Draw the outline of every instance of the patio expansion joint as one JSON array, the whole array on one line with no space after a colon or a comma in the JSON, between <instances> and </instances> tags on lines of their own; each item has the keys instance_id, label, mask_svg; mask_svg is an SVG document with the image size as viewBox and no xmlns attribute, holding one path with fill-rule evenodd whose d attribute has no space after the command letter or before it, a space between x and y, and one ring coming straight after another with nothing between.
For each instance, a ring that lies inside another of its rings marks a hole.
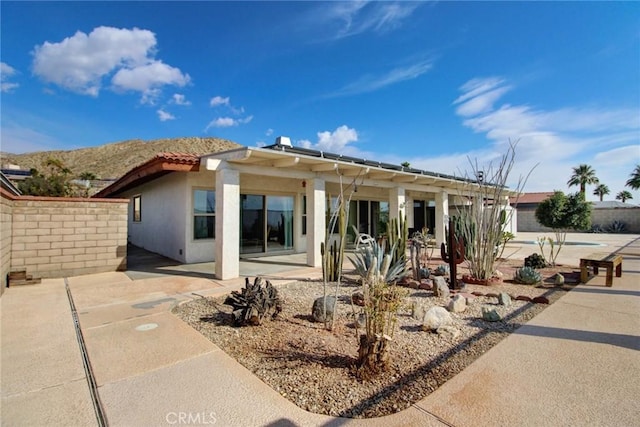
<instances>
[{"instance_id":1,"label":"patio expansion joint","mask_svg":"<svg viewBox=\"0 0 640 427\"><path fill-rule=\"evenodd\" d=\"M103 323L104 324L88 327L82 329L89 330L94 330L115 325L136 320L137 319L142 319L150 317L158 316L162 315L166 313L170 313L170 309L169 311L164 311L144 314L114 321L113 322Z\"/></svg>"},{"instance_id":2,"label":"patio expansion joint","mask_svg":"<svg viewBox=\"0 0 640 427\"><path fill-rule=\"evenodd\" d=\"M411 407L429 416L434 418L447 426L452 427L456 427L455 425L451 423L446 420L422 407L421 407L416 404L412 404Z\"/></svg>"},{"instance_id":3,"label":"patio expansion joint","mask_svg":"<svg viewBox=\"0 0 640 427\"><path fill-rule=\"evenodd\" d=\"M640 317L638 313L635 314L627 312L601 308L602 307L596 307L588 305L574 303L561 300L557 302L560 304L565 304L569 306L578 307L608 313L612 313L630 316L631 317Z\"/></svg>"}]
</instances>

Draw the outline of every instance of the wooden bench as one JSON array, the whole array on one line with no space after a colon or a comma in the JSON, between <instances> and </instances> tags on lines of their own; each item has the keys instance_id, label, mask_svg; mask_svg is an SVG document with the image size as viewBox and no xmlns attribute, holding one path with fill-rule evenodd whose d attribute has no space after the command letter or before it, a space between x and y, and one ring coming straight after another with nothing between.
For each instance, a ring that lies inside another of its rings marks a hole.
<instances>
[{"instance_id":1,"label":"wooden bench","mask_svg":"<svg viewBox=\"0 0 640 427\"><path fill-rule=\"evenodd\" d=\"M601 267L606 269L606 286L611 287L613 283L613 270L615 266L616 277L621 277L622 273L622 256L614 253L613 254L605 253L595 253L580 259L580 279L581 283L586 283L588 279L588 267L592 267L595 275L598 275L598 269Z\"/></svg>"}]
</instances>

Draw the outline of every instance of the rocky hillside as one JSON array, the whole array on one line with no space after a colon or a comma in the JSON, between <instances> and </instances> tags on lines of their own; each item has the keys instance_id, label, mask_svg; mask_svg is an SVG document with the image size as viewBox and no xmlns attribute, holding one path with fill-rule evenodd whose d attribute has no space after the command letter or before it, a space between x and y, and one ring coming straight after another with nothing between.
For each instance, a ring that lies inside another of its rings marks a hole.
<instances>
[{"instance_id":1,"label":"rocky hillside","mask_svg":"<svg viewBox=\"0 0 640 427\"><path fill-rule=\"evenodd\" d=\"M44 170L43 163L49 158L59 159L76 176L84 172L91 172L101 179L118 178L132 168L150 159L160 152L172 152L191 153L201 155L237 148L242 146L234 142L218 138L184 137L152 140L148 141L136 140L105 144L101 146L65 151L47 151L28 153L17 155L6 153L1 154L2 165L13 164L18 165L23 169L35 168L39 170Z\"/></svg>"}]
</instances>

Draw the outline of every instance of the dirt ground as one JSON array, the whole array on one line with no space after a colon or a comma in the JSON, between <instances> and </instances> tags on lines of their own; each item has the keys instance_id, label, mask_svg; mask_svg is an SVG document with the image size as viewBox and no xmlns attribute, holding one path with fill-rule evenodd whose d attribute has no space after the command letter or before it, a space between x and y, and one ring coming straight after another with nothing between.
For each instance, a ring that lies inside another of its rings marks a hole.
<instances>
[{"instance_id":1,"label":"dirt ground","mask_svg":"<svg viewBox=\"0 0 640 427\"><path fill-rule=\"evenodd\" d=\"M314 299L323 296L323 284L319 281L297 282L276 286L284 301L282 313L274 320L265 320L261 326L235 327L231 324L231 307L223 305L224 298L203 298L178 306L174 313L228 353L283 396L305 410L322 414L355 418L376 417L400 411L428 395L504 338L548 306L514 299L509 306L499 305L495 296L469 297L469 304L464 312L452 313L453 323L449 331L441 334L422 330L420 322L412 317L412 306L419 303L427 307L447 305L449 299L434 297L432 290L407 288L405 302L398 314L398 321L390 350L391 368L371 381L361 381L356 378L353 367L358 353L358 335L362 330L356 331L355 313L351 301L352 293L361 289L356 277L346 273L345 282L338 287L338 305L334 328L328 332L322 323L313 322L311 311ZM578 267L558 266L541 270L544 281L537 286L515 284L511 279L516 268L522 266L522 261L504 261L497 266L504 278L503 283L491 286L467 285L465 292L485 295L506 292L512 296L545 297L552 303L566 293L579 279ZM503 319L497 322L482 321L482 307L495 308ZM555 286L553 282L557 272L564 274L565 286ZM335 293L335 285L326 291L331 295ZM435 259L430 266L434 267L441 262ZM458 273L466 273L463 266Z\"/></svg>"}]
</instances>

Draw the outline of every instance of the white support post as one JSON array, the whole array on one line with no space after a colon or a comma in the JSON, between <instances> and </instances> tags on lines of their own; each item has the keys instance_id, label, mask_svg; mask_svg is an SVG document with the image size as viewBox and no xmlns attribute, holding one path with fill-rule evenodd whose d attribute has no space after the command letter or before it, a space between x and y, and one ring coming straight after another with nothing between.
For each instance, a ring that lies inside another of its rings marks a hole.
<instances>
[{"instance_id":1,"label":"white support post","mask_svg":"<svg viewBox=\"0 0 640 427\"><path fill-rule=\"evenodd\" d=\"M238 171L227 169L218 169L216 173L216 193L215 252L215 275L217 279L225 280L239 277L240 223L240 175Z\"/></svg>"},{"instance_id":2,"label":"white support post","mask_svg":"<svg viewBox=\"0 0 640 427\"><path fill-rule=\"evenodd\" d=\"M322 266L321 244L325 239L326 229L327 225L325 223L326 202L325 181L321 179L311 179L307 181L306 193L307 197L307 265L314 267L318 267Z\"/></svg>"},{"instance_id":3,"label":"white support post","mask_svg":"<svg viewBox=\"0 0 640 427\"><path fill-rule=\"evenodd\" d=\"M435 194L435 230L433 230L433 234L435 235L436 243L438 247L445 242L446 238L445 233L445 227L449 217L449 196L446 191L442 191Z\"/></svg>"},{"instance_id":4,"label":"white support post","mask_svg":"<svg viewBox=\"0 0 640 427\"><path fill-rule=\"evenodd\" d=\"M405 189L401 187L398 187L390 189L389 194L389 219L397 219L400 217L404 217L406 210L406 204Z\"/></svg>"}]
</instances>

